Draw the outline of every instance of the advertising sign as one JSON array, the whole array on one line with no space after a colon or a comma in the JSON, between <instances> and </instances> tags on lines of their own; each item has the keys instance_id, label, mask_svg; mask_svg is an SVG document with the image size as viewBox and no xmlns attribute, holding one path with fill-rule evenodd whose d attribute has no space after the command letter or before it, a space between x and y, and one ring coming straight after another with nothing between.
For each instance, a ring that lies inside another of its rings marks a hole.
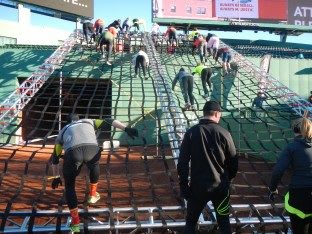
<instances>
[{"instance_id":1,"label":"advertising sign","mask_svg":"<svg viewBox=\"0 0 312 234\"><path fill-rule=\"evenodd\" d=\"M94 18L94 1L92 0L19 0L19 2L22 2L30 4L44 7L56 10L73 14L90 18Z\"/></svg>"},{"instance_id":2,"label":"advertising sign","mask_svg":"<svg viewBox=\"0 0 312 234\"><path fill-rule=\"evenodd\" d=\"M301 20L301 25L309 23L311 20L311 12L312 0L280 0L276 1L270 0L152 0L153 7L153 18L171 18L184 19L205 20L226 21L240 19L244 21L260 23L284 23L298 24ZM294 17L298 17L295 20Z\"/></svg>"},{"instance_id":3,"label":"advertising sign","mask_svg":"<svg viewBox=\"0 0 312 234\"><path fill-rule=\"evenodd\" d=\"M288 24L300 25L307 26L312 26L312 1L304 0L288 0Z\"/></svg>"},{"instance_id":4,"label":"advertising sign","mask_svg":"<svg viewBox=\"0 0 312 234\"><path fill-rule=\"evenodd\" d=\"M258 0L239 0L235 1L223 0L216 0L216 7L215 5L216 11L216 15L217 17L226 18L253 18L257 19L259 18L258 9Z\"/></svg>"}]
</instances>

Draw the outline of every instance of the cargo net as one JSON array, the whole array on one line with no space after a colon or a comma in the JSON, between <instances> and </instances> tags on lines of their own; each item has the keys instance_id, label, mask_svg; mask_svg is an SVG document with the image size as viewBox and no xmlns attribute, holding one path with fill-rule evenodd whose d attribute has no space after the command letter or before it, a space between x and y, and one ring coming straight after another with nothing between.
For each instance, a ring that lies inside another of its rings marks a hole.
<instances>
[{"instance_id":1,"label":"cargo net","mask_svg":"<svg viewBox=\"0 0 312 234\"><path fill-rule=\"evenodd\" d=\"M67 115L73 111L86 118L99 118L112 117L139 129L139 137L133 141L123 132L116 129L104 129L98 135L99 143L103 148L100 164L100 178L98 188L101 198L97 204L91 207L85 205L88 194L88 177L85 166L76 180L76 189L82 221L82 227L85 231L114 230L127 233L131 230L178 230L184 225L185 209L184 201L180 199L177 174L175 165L177 158L172 157L173 150L170 146L164 116L160 108L153 76L150 72L145 80L142 74L135 78L131 58L140 46L144 46L140 35L135 35L130 38L130 47L125 46L124 38L117 39L117 50L113 53L112 66L107 66L93 45L76 44L60 68L55 71L17 117L1 135L0 160L1 164L0 185L0 198L1 232L31 232L66 231L70 222L69 215L64 196L64 187L52 190L48 178L52 173L49 161L53 148L53 143L59 129L65 125ZM267 197L267 186L274 163L278 153L292 137L290 122L296 116L288 106L279 101L279 97L268 91L266 99L262 108L252 108L252 101L258 91L258 83L243 68L233 69L229 75L222 75L221 65L208 58L207 64L213 68L211 99L219 100L224 110L221 125L231 132L240 155L239 170L231 189L231 223L236 230L245 232L287 230L289 218L285 216L282 201L290 176L284 176L276 204L271 204ZM190 72L200 58L191 54L188 43L182 42L172 54L164 42L158 43L157 50L161 59L164 74L163 82L170 85L181 66ZM206 100L202 96L202 87L200 78L196 76L194 89L196 110L182 112L184 122L187 128L195 124L202 115L202 108ZM216 229L217 225L212 205L207 204L199 221L199 227L205 229ZM178 106L183 107L185 103L178 86L172 96Z\"/></svg>"}]
</instances>

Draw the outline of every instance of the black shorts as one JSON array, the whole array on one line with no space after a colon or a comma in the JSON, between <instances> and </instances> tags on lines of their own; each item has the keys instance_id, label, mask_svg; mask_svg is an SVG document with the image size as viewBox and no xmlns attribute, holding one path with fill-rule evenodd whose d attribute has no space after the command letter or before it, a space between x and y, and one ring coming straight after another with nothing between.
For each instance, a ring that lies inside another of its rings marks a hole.
<instances>
[{"instance_id":1,"label":"black shorts","mask_svg":"<svg viewBox=\"0 0 312 234\"><path fill-rule=\"evenodd\" d=\"M83 163L87 164L88 168L93 166L99 163L99 160L101 156L101 152L99 147L96 145L84 145L86 146L81 146L70 149L65 152L63 167L63 173L64 175L68 174L73 175L78 175L83 164Z\"/></svg>"}]
</instances>

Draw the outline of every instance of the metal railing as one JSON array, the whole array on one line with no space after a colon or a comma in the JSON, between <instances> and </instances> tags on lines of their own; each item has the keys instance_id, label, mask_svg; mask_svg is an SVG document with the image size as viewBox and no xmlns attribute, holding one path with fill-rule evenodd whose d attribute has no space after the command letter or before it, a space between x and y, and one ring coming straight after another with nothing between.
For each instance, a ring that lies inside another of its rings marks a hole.
<instances>
[{"instance_id":1,"label":"metal railing","mask_svg":"<svg viewBox=\"0 0 312 234\"><path fill-rule=\"evenodd\" d=\"M77 38L79 34L79 30L76 30L65 40L63 44L56 49L50 57L46 59L44 63L34 72L12 93L0 104L0 136L4 131L17 116L20 111L24 108L31 99L43 85L54 71L54 70L60 66L66 56L77 42Z\"/></svg>"}]
</instances>

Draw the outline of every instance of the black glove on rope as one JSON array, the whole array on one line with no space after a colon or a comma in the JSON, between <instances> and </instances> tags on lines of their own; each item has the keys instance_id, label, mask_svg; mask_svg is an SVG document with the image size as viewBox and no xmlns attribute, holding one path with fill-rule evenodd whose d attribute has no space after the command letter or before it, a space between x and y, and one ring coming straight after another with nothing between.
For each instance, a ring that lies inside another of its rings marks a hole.
<instances>
[{"instance_id":1,"label":"black glove on rope","mask_svg":"<svg viewBox=\"0 0 312 234\"><path fill-rule=\"evenodd\" d=\"M135 138L133 137L138 137L138 130L134 128L128 127L127 128L126 126L125 131L128 135L130 137L133 139Z\"/></svg>"},{"instance_id":2,"label":"black glove on rope","mask_svg":"<svg viewBox=\"0 0 312 234\"><path fill-rule=\"evenodd\" d=\"M53 189L58 188L58 186L62 186L62 181L60 177L57 177L53 179L52 184L53 185L51 185Z\"/></svg>"}]
</instances>

